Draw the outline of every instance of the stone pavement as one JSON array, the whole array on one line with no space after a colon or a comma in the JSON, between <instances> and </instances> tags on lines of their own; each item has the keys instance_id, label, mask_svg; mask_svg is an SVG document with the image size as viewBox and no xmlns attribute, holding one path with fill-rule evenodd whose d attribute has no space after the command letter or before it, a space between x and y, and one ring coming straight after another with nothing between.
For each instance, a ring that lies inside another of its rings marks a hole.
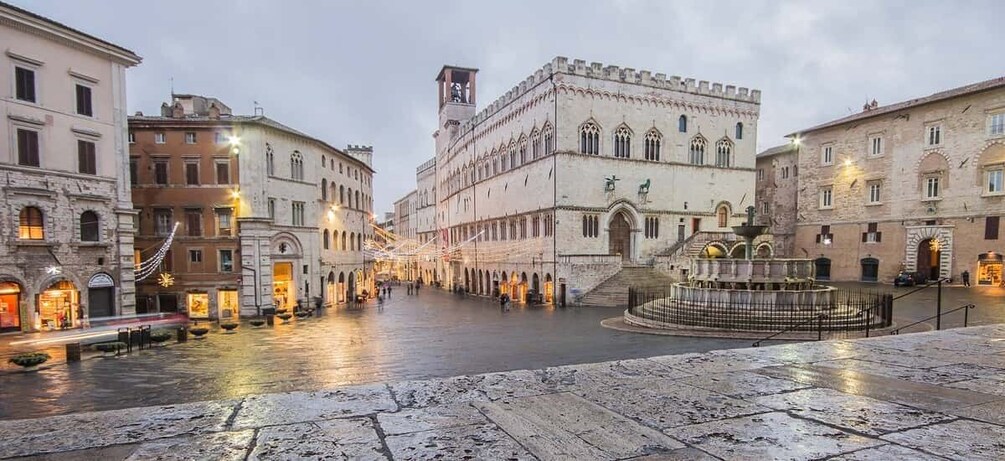
<instances>
[{"instance_id":1,"label":"stone pavement","mask_svg":"<svg viewBox=\"0 0 1005 461\"><path fill-rule=\"evenodd\" d=\"M25 420L0 421L0 459L42 454L35 459L454 459L805 459L878 460L1005 459L1005 324L868 339L815 342L454 377L335 388L323 391L264 394L235 399L75 414Z\"/></svg>"}]
</instances>

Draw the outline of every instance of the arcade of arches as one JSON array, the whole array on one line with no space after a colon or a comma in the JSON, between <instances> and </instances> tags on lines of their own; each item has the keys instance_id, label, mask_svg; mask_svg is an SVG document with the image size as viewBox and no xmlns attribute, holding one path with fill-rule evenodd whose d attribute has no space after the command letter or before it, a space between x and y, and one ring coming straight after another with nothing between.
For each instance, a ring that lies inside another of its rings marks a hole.
<instances>
[{"instance_id":1,"label":"arcade of arches","mask_svg":"<svg viewBox=\"0 0 1005 461\"><path fill-rule=\"evenodd\" d=\"M464 288L466 292L480 295L497 297L505 293L515 302L525 302L529 294L540 294L542 303L549 304L554 302L555 287L551 273L540 274L536 272L516 272L464 269Z\"/></svg>"}]
</instances>

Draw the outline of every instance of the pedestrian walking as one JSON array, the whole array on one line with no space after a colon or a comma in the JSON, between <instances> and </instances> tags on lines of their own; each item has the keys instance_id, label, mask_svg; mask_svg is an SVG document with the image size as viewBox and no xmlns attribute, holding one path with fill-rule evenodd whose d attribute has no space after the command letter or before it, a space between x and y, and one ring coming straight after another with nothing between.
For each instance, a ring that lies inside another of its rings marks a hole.
<instances>
[{"instance_id":1,"label":"pedestrian walking","mask_svg":"<svg viewBox=\"0 0 1005 461\"><path fill-rule=\"evenodd\" d=\"M387 295L388 299L390 299L392 291L392 287L390 285L387 290Z\"/></svg>"},{"instance_id":2,"label":"pedestrian walking","mask_svg":"<svg viewBox=\"0 0 1005 461\"><path fill-rule=\"evenodd\" d=\"M408 283L406 287L407 289L407 295L411 295L412 293L412 287L411 283Z\"/></svg>"},{"instance_id":3,"label":"pedestrian walking","mask_svg":"<svg viewBox=\"0 0 1005 461\"><path fill-rule=\"evenodd\" d=\"M501 311L505 311L506 307L506 295L504 294L499 297L499 299L500 307Z\"/></svg>"},{"instance_id":4,"label":"pedestrian walking","mask_svg":"<svg viewBox=\"0 0 1005 461\"><path fill-rule=\"evenodd\" d=\"M970 273L966 270L964 270L961 275L964 287L970 287Z\"/></svg>"}]
</instances>

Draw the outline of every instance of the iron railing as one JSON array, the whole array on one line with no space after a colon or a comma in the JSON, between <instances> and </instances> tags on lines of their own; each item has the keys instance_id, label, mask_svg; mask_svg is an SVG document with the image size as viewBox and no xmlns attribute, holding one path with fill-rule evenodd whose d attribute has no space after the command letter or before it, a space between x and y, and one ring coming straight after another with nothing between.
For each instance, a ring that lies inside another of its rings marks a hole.
<instances>
[{"instance_id":1,"label":"iron railing","mask_svg":"<svg viewBox=\"0 0 1005 461\"><path fill-rule=\"evenodd\" d=\"M670 295L674 292L670 287L654 288L630 287L627 314L652 324L677 325L693 327L744 331L776 332L765 340L790 331L809 332L816 331L821 338L823 332L842 332L861 331L866 329L888 327L892 324L892 302L889 295L870 293L850 293L835 297L829 304L778 303L761 301L757 296L742 299L708 298L699 301L680 299Z\"/></svg>"},{"instance_id":2,"label":"iron railing","mask_svg":"<svg viewBox=\"0 0 1005 461\"><path fill-rule=\"evenodd\" d=\"M945 312L940 312L935 315L926 318L898 328L891 331L891 334L899 334L900 331L925 322L935 319L941 319L941 317L960 310L964 310L964 321L963 326L964 328L968 326L969 310L975 308L975 304L968 304L955 308ZM941 326L941 322L936 322Z\"/></svg>"}]
</instances>

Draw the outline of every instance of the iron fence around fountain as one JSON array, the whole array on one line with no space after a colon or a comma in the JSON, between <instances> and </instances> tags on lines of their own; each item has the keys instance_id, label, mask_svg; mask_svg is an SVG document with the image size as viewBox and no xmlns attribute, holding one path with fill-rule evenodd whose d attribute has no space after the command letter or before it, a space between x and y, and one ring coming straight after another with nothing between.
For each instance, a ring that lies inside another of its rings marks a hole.
<instances>
[{"instance_id":1,"label":"iron fence around fountain","mask_svg":"<svg viewBox=\"0 0 1005 461\"><path fill-rule=\"evenodd\" d=\"M889 327L892 323L892 303L889 295L870 293L835 292L826 298L812 298L803 303L797 298L787 298L785 302L778 302L777 298L760 297L753 294L740 298L711 296L700 299L678 297L679 287L670 286L661 288L630 287L626 321L641 326L653 328L691 328L757 332L819 332L828 332L827 337L840 336L839 332L863 332L872 329Z\"/></svg>"}]
</instances>

